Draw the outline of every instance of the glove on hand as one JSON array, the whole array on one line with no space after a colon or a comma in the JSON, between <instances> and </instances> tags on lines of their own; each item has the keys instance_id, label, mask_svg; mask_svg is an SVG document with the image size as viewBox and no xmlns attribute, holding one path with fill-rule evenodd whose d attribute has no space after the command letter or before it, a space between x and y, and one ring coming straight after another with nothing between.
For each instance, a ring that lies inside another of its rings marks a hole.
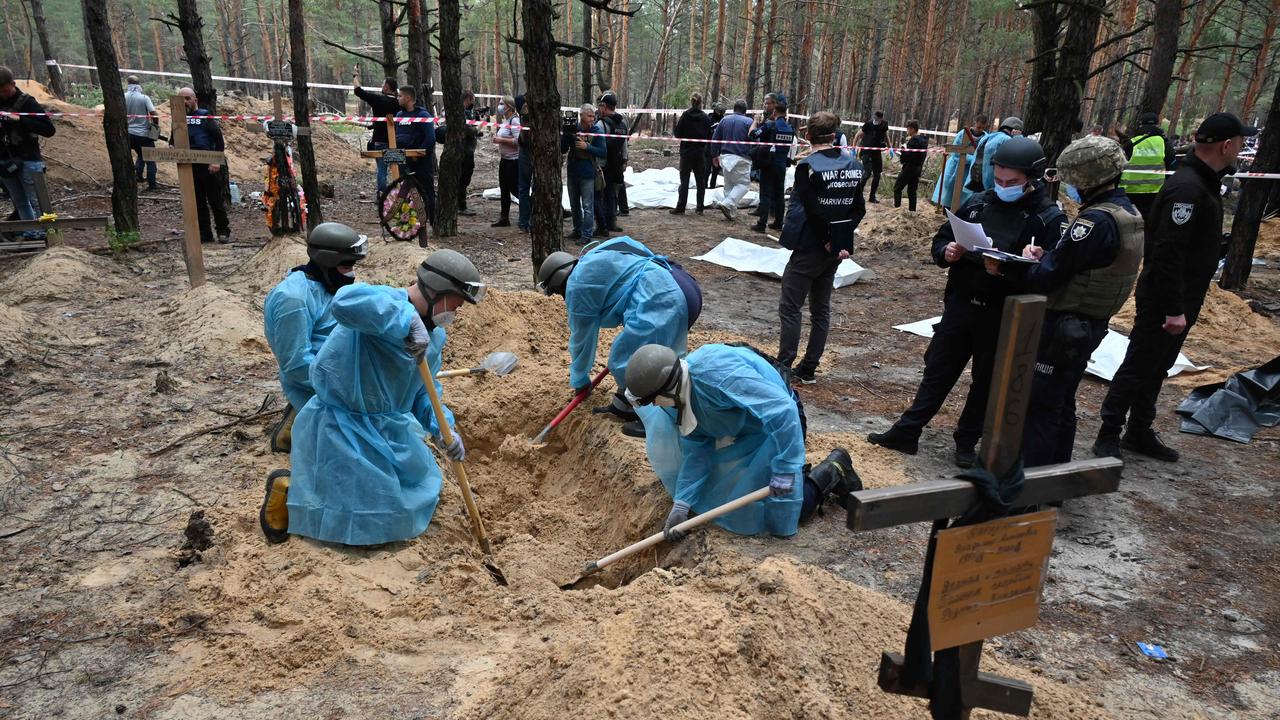
<instances>
[{"instance_id":1,"label":"glove on hand","mask_svg":"<svg viewBox=\"0 0 1280 720\"><path fill-rule=\"evenodd\" d=\"M465 459L465 448L461 436L455 431L452 432L453 442L446 445L441 437L436 437L436 444L443 449L445 454L450 460L460 462Z\"/></svg>"},{"instance_id":2,"label":"glove on hand","mask_svg":"<svg viewBox=\"0 0 1280 720\"><path fill-rule=\"evenodd\" d=\"M772 497L779 497L788 495L792 492L794 481L794 474L776 474L771 477L769 485Z\"/></svg>"},{"instance_id":3,"label":"glove on hand","mask_svg":"<svg viewBox=\"0 0 1280 720\"><path fill-rule=\"evenodd\" d=\"M415 361L421 363L430 345L430 335L421 317L415 313L412 319L409 333L404 342L405 350L414 357Z\"/></svg>"},{"instance_id":4,"label":"glove on hand","mask_svg":"<svg viewBox=\"0 0 1280 720\"><path fill-rule=\"evenodd\" d=\"M689 519L690 506L685 503L677 501L673 505L672 509L666 519L663 531L664 539L670 542L675 542L684 538L687 533L683 531L676 530L675 526Z\"/></svg>"}]
</instances>

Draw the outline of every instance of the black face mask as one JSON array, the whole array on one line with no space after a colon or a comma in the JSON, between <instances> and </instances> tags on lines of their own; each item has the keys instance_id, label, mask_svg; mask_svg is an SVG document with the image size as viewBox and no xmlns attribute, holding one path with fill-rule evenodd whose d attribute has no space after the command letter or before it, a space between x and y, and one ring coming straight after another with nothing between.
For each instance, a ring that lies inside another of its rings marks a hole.
<instances>
[{"instance_id":1,"label":"black face mask","mask_svg":"<svg viewBox=\"0 0 1280 720\"><path fill-rule=\"evenodd\" d=\"M356 278L343 275L333 268L323 268L312 262L294 268L290 271L302 271L311 279L322 284L330 294L335 294L341 288L353 284Z\"/></svg>"}]
</instances>

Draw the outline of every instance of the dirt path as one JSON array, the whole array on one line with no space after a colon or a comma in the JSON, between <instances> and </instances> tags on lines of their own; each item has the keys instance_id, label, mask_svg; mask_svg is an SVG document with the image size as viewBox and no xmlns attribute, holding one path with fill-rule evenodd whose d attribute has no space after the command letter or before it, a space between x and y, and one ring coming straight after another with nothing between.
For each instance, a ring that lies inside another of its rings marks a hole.
<instances>
[{"instance_id":1,"label":"dirt path","mask_svg":"<svg viewBox=\"0 0 1280 720\"><path fill-rule=\"evenodd\" d=\"M156 244L117 261L71 248L0 265L0 561L4 568L0 617L0 716L25 717L483 717L921 717L919 702L885 696L873 684L880 651L899 649L919 573L925 527L850 535L838 510L805 527L792 540L741 539L716 530L618 568L599 587L571 593L557 589L583 564L659 527L670 500L647 470L642 447L604 420L580 412L539 452L524 443L566 401L564 311L559 301L513 291L530 289L527 238L514 230L489 230L497 205L478 200L456 243L503 292L461 313L446 353L447 366L471 366L492 349L517 351L521 367L509 378L450 380L445 393L469 445L469 469L496 548L503 585L472 546L456 489L449 481L431 529L418 540L370 550L342 549L302 540L267 548L255 526L263 476L288 461L267 451L268 410L283 402L260 331L262 294L305 254L297 238L267 239L259 213L233 211L234 246L207 247L210 287L188 292L175 244ZM992 642L986 669L1032 680L1037 690L1036 718L1269 718L1280 707L1277 641L1276 430L1244 447L1176 433L1172 409L1195 379L1171 383L1162 399L1161 428L1187 457L1178 465L1133 461L1119 493L1069 504L1064 512L1039 627ZM818 385L802 389L814 428L810 455L846 444L869 486L951 475L949 431L964 396L954 395L911 459L865 444L866 431L882 428L911 400L926 342L889 326L939 313L943 275L922 259L933 217L907 218L881 205L864 225L863 260L877 278L836 292L836 327ZM689 261L708 298L697 340L744 338L769 349L776 341L777 282ZM741 220L732 229L719 217L636 211L619 222L636 237L677 258L700 254L727 235L757 240ZM406 245L376 243L361 279L404 284L422 252ZM341 181L325 212L376 236L371 206L358 198L364 181ZM175 204L147 203L143 238L160 239L178 224ZM1219 361L1258 362L1223 338L1193 336L1186 352L1196 361L1197 341ZM1106 385L1087 380L1081 397L1083 454ZM1159 665L1136 654L1136 640L1162 643L1177 660ZM190 525L195 547L181 548L195 510L212 529L212 545L202 547L199 521ZM483 155L473 192L493 185L496 164ZM1257 268L1261 293L1276 287L1276 271ZM72 244L100 248L102 239L80 234Z\"/></svg>"}]
</instances>

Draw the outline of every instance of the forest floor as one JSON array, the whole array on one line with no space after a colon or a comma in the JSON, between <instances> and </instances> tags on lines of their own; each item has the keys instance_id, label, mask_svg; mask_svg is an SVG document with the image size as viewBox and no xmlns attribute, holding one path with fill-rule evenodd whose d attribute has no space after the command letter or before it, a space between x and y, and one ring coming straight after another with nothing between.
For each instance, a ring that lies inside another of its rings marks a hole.
<instances>
[{"instance_id":1,"label":"forest floor","mask_svg":"<svg viewBox=\"0 0 1280 720\"><path fill-rule=\"evenodd\" d=\"M454 717L909 718L925 716L921 701L882 694L873 681L881 650L901 650L928 531L923 525L853 535L836 507L789 539L741 538L715 529L620 567L590 590L561 591L584 563L657 530L671 501L648 469L641 443L622 437L611 421L579 410L540 451L525 442L568 400L564 311L560 300L532 294L528 238L514 229L491 229L498 203L472 198L478 216L460 219L461 235L444 243L468 254L499 292L461 313L446 350L446 367L472 367L490 350L515 350L521 366L508 378L449 380L444 393L468 445L468 469L495 545L492 569L474 548L456 487L449 481L430 529L418 539L375 549L341 548L303 540L267 547L256 525L264 476L289 460L268 450L267 433L283 402L261 328L262 297L305 253L300 237L269 238L260 211L233 209L233 245L204 247L209 285L189 291L174 230L182 225L175 191L142 202L142 245L114 258L99 233L70 233L68 247L0 263L0 717ZM1275 462L1280 430L1264 431L1249 446L1179 433L1173 410L1194 385L1267 360L1280 349L1280 320L1255 313L1237 296L1218 292L1185 352L1214 371L1173 378L1162 392L1158 428L1184 456L1178 465L1128 459L1120 492L1071 502L1062 509L1038 626L988 642L984 669L1032 681L1037 718L1274 718L1280 710L1280 560ZM968 386L963 379L911 458L866 444L865 433L885 428L912 399L927 341L890 327L940 314L944 273L930 264L924 248L940 219L927 204L914 216L883 202L869 209L856 259L875 274L835 293L832 337L816 385L800 389L811 419L810 459L843 444L869 487L951 476L952 428ZM775 348L778 282L691 260L728 236L768 243L739 220L637 209L619 221L629 234L683 262L701 282L707 303L689 344L732 338ZM373 247L360 279L405 285L424 250L378 240L369 174L337 178L324 215L369 233ZM1267 227L1248 297L1265 310L1280 298L1280 228ZM1089 378L1081 386L1077 457L1087 457L1106 384ZM58 187L60 213L106 213L102 192ZM496 159L482 146L472 193L496 186ZM673 158L637 149L636 169L673 165ZM1173 657L1157 663L1138 652L1136 641L1162 644ZM236 176L246 196L261 183Z\"/></svg>"}]
</instances>

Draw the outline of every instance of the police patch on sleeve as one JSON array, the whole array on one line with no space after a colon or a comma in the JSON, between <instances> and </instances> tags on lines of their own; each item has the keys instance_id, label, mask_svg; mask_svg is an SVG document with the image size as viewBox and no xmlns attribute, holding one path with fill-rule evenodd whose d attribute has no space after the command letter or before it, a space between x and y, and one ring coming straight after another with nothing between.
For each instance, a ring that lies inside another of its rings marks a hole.
<instances>
[{"instance_id":1,"label":"police patch on sleeve","mask_svg":"<svg viewBox=\"0 0 1280 720\"><path fill-rule=\"evenodd\" d=\"M1171 218L1176 225L1182 225L1190 220L1194 209L1194 203L1173 203L1171 213Z\"/></svg>"},{"instance_id":2,"label":"police patch on sleeve","mask_svg":"<svg viewBox=\"0 0 1280 720\"><path fill-rule=\"evenodd\" d=\"M1070 240L1077 242L1083 240L1091 233L1094 228L1094 223L1088 219L1078 218L1071 227L1069 233Z\"/></svg>"}]
</instances>

